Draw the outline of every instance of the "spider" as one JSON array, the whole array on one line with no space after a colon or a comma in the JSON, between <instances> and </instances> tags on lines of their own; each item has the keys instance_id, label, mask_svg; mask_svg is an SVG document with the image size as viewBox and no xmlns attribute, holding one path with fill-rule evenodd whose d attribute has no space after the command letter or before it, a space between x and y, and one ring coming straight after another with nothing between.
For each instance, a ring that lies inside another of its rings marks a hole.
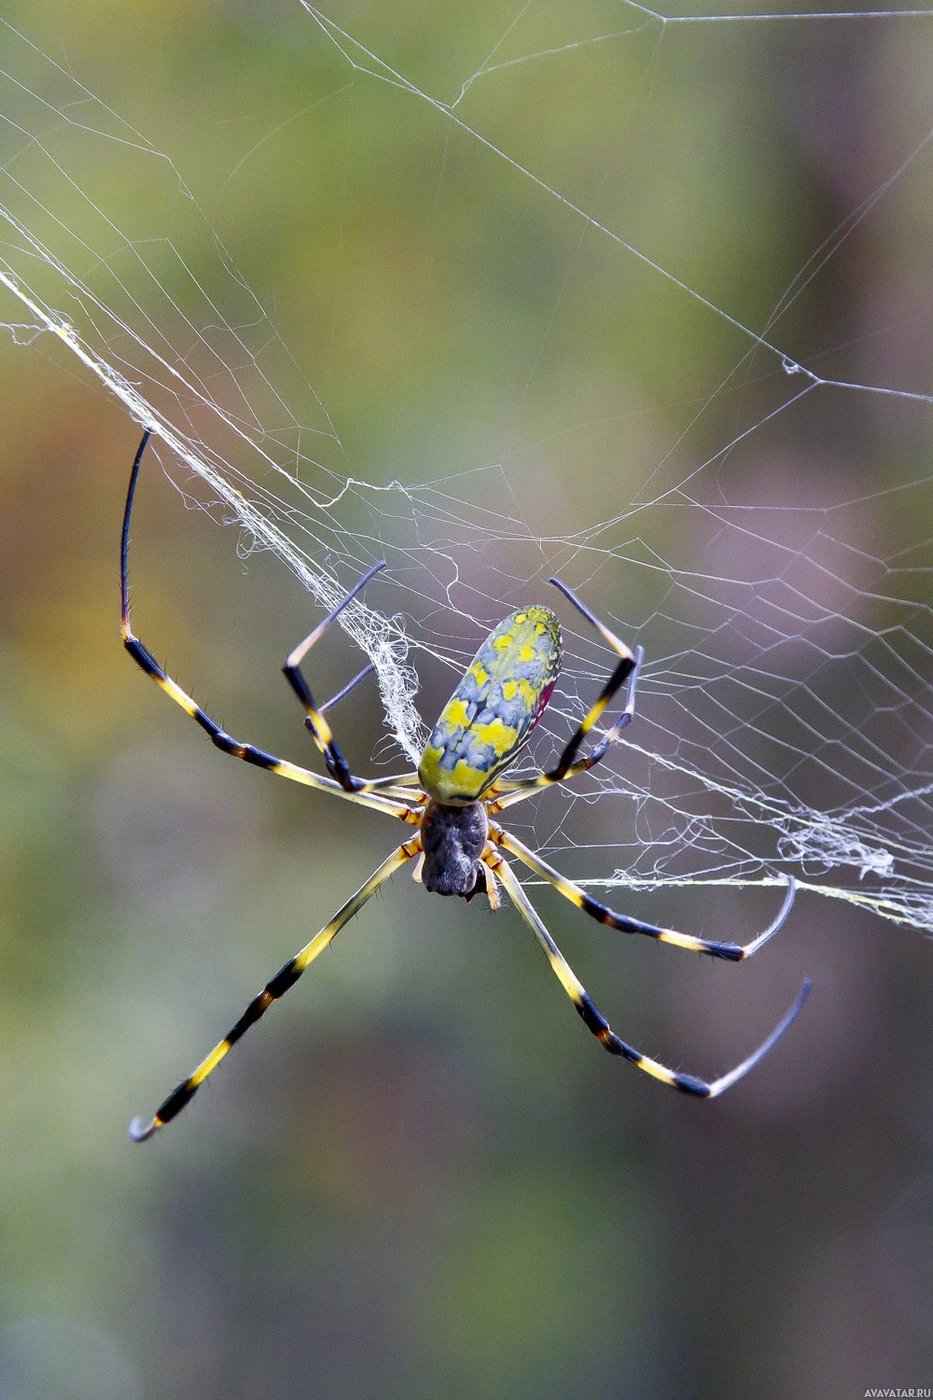
<instances>
[{"instance_id":1,"label":"spider","mask_svg":"<svg viewBox=\"0 0 933 1400\"><path fill-rule=\"evenodd\" d=\"M283 673L305 711L305 723L330 775L326 778L230 736L160 666L130 628L127 567L130 520L140 467L151 432L145 431L133 462L124 513L121 544L122 644L139 666L199 725L222 752L297 783L383 813L418 829L396 848L315 937L285 963L247 1007L240 1019L199 1065L163 1102L150 1120L134 1119L128 1132L135 1141L146 1141L181 1111L235 1043L287 991L390 876L409 861L416 861L412 876L430 892L469 899L484 892L493 911L499 907L500 882L522 919L531 927L551 967L587 1027L609 1053L624 1058L659 1082L698 1098L715 1098L740 1079L769 1052L799 1013L811 986L808 978L793 1005L763 1043L743 1062L713 1082L671 1070L618 1038L586 992L531 903L504 852L512 856L578 908L608 927L732 962L749 958L779 930L794 903L795 885L791 877L780 912L769 926L746 945L702 939L614 912L557 871L494 820L502 811L551 785L565 782L597 765L633 717L642 647L633 653L557 578L549 580L596 630L618 658L612 673L552 768L525 779L504 778L539 721L555 685L563 658L560 624L552 610L535 604L514 610L487 637L435 724L416 772L366 781L352 774L324 714L374 669L369 665L327 704L317 707L300 665L312 647L385 562L376 563L286 659ZM626 703L613 726L581 757L583 742L626 681Z\"/></svg>"}]
</instances>

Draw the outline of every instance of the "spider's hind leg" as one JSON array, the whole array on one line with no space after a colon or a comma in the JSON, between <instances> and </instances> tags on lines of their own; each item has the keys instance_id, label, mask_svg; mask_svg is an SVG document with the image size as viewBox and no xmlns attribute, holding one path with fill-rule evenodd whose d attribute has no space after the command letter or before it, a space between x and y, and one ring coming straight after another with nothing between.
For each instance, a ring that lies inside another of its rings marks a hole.
<instances>
[{"instance_id":1,"label":"spider's hind leg","mask_svg":"<svg viewBox=\"0 0 933 1400\"><path fill-rule=\"evenodd\" d=\"M532 928L549 961L551 967L587 1028L609 1053L622 1057L658 1081L689 1095L705 1098L717 1097L741 1078L768 1054L796 1017L810 991L810 980L806 979L796 1000L762 1044L734 1069L712 1081L674 1071L645 1055L615 1034L576 976L532 905L511 866L501 856L489 854L485 858L501 881L520 915Z\"/></svg>"},{"instance_id":2,"label":"spider's hind leg","mask_svg":"<svg viewBox=\"0 0 933 1400\"><path fill-rule=\"evenodd\" d=\"M784 924L794 903L797 883L792 876L787 876L787 888L781 908L770 924L746 944L705 939L648 923L614 911L588 894L580 885L564 876L511 833L491 822L489 839L515 856L538 876L553 886L561 896L602 924L625 933L641 934L667 944L732 962L737 962L749 958L770 940Z\"/></svg>"}]
</instances>

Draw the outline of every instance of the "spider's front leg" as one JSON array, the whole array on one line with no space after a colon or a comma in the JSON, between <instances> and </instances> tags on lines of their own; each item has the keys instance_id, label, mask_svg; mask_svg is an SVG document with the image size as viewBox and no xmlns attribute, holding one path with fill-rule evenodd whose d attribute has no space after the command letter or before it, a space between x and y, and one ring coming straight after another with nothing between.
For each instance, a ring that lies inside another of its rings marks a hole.
<instances>
[{"instance_id":1,"label":"spider's front leg","mask_svg":"<svg viewBox=\"0 0 933 1400\"><path fill-rule=\"evenodd\" d=\"M298 783L386 813L406 821L418 822L411 805L412 793L390 790L406 786L406 779L371 785L385 789L382 793L349 788L275 756L250 743L242 742L230 735L205 712L158 663L150 650L133 632L130 621L128 563L130 522L141 465L151 433L148 429L143 435L132 466L125 504L121 540L121 628L124 647L139 667L202 729L221 752ZM339 694L330 704L340 699Z\"/></svg>"}]
</instances>

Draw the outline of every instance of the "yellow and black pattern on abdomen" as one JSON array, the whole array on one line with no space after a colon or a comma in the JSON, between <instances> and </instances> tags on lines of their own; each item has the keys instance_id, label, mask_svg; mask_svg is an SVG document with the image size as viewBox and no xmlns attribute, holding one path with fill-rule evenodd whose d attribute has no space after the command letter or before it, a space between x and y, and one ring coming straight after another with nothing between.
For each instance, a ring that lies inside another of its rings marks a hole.
<instances>
[{"instance_id":1,"label":"yellow and black pattern on abdomen","mask_svg":"<svg viewBox=\"0 0 933 1400\"><path fill-rule=\"evenodd\" d=\"M552 610L536 604L513 612L489 634L438 719L422 756L418 774L424 790L439 803L452 804L479 800L500 773L509 767L535 728L550 697L560 670L562 651L560 625Z\"/></svg>"}]
</instances>

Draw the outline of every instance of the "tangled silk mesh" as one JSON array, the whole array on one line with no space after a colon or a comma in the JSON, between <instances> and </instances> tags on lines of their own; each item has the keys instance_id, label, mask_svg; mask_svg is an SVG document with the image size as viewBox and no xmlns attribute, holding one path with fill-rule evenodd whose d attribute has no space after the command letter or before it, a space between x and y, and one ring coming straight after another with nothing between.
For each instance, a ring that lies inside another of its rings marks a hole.
<instances>
[{"instance_id":1,"label":"tangled silk mesh","mask_svg":"<svg viewBox=\"0 0 933 1400\"><path fill-rule=\"evenodd\" d=\"M389 733L415 762L426 734L415 704L421 663L461 670L484 631L517 602L548 599L547 576L556 571L584 595L598 578L600 597L618 600L606 621L647 650L637 718L615 756L571 793L540 803L533 817L536 843L593 885L777 884L792 872L805 886L921 928L933 928L930 545L931 479L887 460L872 491L848 482L843 465L818 484L784 458L772 484L768 433L777 419L815 414L828 395L888 396L905 434L927 429L931 399L917 386L852 381L796 359L781 342L781 316L888 192L926 158L929 135L921 136L802 269L761 333L752 331L622 235L613 221L532 170L521 154L483 133L483 84L520 84L538 62L580 63L633 35L661 35L675 22L636 6L619 6L615 27L548 33L539 5L515 11L481 66L465 72L443 101L306 4L308 54L324 51L354 92L416 108L434 135L482 148L505 180L527 185L583 235L596 238L622 277L635 267L646 283L718 322L735 342L734 373L683 411L681 435L637 469L623 499L605 499L605 517L567 534L533 528L506 461L409 482L360 480L328 411L171 159L21 33L3 25L0 281L5 289L4 321L18 344L58 345L121 400L134 420L152 429L158 458L180 487L238 530L241 551L272 550L324 608L333 605L357 574L381 557L389 568L341 619L346 632L375 664ZM538 765L556 751L609 669L605 648L564 612L568 656L563 681L532 746ZM695 460L692 424L740 387L749 393L714 455ZM144 197L130 216L88 172L105 166ZM587 414L563 428L585 458L600 426ZM194 269L179 251L191 226L211 251ZM732 469L752 442L760 455L758 475ZM382 744L374 761L399 766L394 744ZM708 32L719 16L689 18ZM882 521L897 519L896 548Z\"/></svg>"}]
</instances>

